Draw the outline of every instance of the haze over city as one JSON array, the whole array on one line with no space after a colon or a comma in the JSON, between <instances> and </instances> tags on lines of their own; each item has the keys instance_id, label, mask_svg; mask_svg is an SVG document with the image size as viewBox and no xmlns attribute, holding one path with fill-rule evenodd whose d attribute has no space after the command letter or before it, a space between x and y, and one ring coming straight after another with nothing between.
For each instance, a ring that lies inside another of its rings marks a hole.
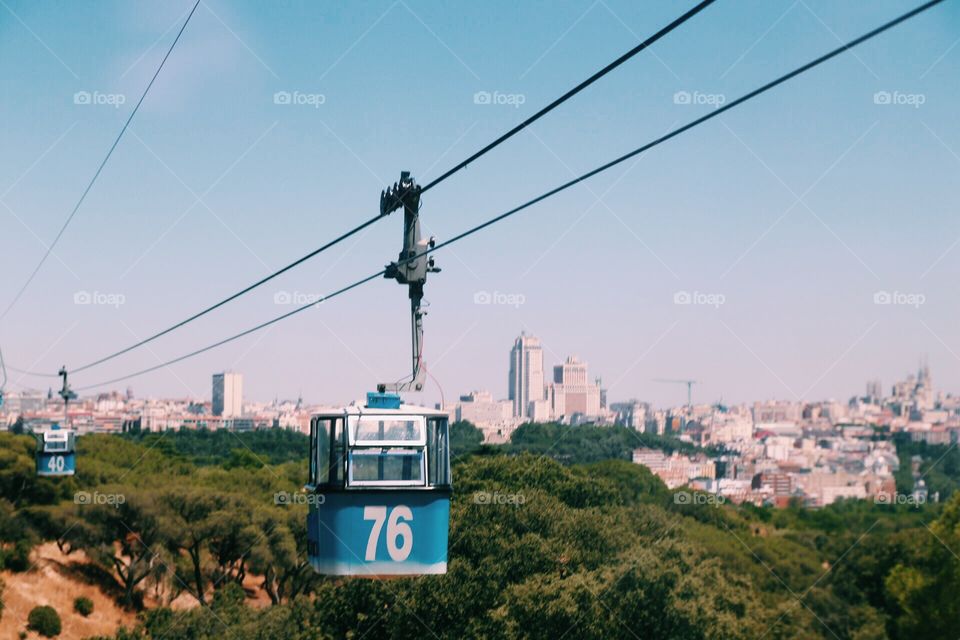
<instances>
[{"instance_id":1,"label":"haze over city","mask_svg":"<svg viewBox=\"0 0 960 640\"><path fill-rule=\"evenodd\" d=\"M449 398L478 387L505 398L508 350L521 329L541 337L548 366L576 353L603 379L611 400L638 398L664 407L685 403L685 391L655 378L696 378L698 402L851 398L872 378L891 385L925 358L945 391L960 391L960 329L955 322L960 229L954 191L960 136L954 123L960 61L953 48L960 9L948 2L936 12L845 55L609 172L435 255L441 272L427 286L424 358ZM211 2L198 9L182 49L173 56L64 237L13 311L0 322L0 340L8 365L48 373L98 358L154 332L255 280L376 213L380 191L406 169L424 183L684 11L686 3L475 4L447 13L439 3L307 4L296 22L264 6ZM440 241L675 127L905 10L905 1L868 4L747 2L731 4L659 42L651 55L638 58L423 198L422 223ZM63 4L55 22L41 5L11 1L0 26L2 136L0 229L5 242L0 294L6 307L51 241L160 60L183 17L181 5ZM301 395L310 402L344 402L407 373L409 330L406 294L392 282L378 280L273 327L169 368L90 392L133 387L140 396L209 398L212 371L243 370L247 397L262 400ZM157 364L251 326L375 271L397 256L398 214L173 335L73 378L79 388ZM11 372L10 389L47 388L52 382ZM421 401L432 406L441 397L431 381ZM489 11L512 14L509 20L489 20Z\"/></svg>"}]
</instances>

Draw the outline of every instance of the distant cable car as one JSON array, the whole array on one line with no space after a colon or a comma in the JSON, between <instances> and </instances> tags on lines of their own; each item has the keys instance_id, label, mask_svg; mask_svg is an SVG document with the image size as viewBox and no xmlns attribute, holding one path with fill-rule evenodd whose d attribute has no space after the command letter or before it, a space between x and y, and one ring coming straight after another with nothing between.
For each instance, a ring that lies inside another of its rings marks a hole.
<instances>
[{"instance_id":1,"label":"distant cable car","mask_svg":"<svg viewBox=\"0 0 960 640\"><path fill-rule=\"evenodd\" d=\"M313 416L310 435L311 449L309 490L311 494L308 521L308 557L314 569L322 574L371 576L441 574L446 572L451 485L448 416L443 412L400 404L399 395L370 393L367 405Z\"/></svg>"},{"instance_id":2,"label":"distant cable car","mask_svg":"<svg viewBox=\"0 0 960 640\"><path fill-rule=\"evenodd\" d=\"M75 440L75 433L71 430L64 430L55 425L52 429L42 433L42 440L37 456L37 476L71 476L75 474L76 467L75 456L76 451Z\"/></svg>"},{"instance_id":3,"label":"distant cable car","mask_svg":"<svg viewBox=\"0 0 960 640\"><path fill-rule=\"evenodd\" d=\"M367 393L367 404L314 415L311 421L309 477L309 509L307 533L308 560L317 572L330 575L375 576L446 574L451 483L448 415L444 412L401 404L400 391L422 391L424 375L422 352L423 329L421 303L427 274L440 271L426 254L434 240L422 241L418 216L421 190L407 172L403 172L399 183L381 193L381 216L403 207L404 211L404 242L398 261L386 266L385 276L408 286L411 306L413 374L404 384L380 384L376 393Z\"/></svg>"},{"instance_id":4,"label":"distant cable car","mask_svg":"<svg viewBox=\"0 0 960 640\"><path fill-rule=\"evenodd\" d=\"M62 429L55 423L50 430L43 432L42 438L38 438L38 449L36 459L38 476L50 477L71 476L75 474L76 468L76 433L70 429ZM78 397L69 387L66 368L62 367L59 373L63 380L63 386L59 393L64 401L64 424L69 425L69 401Z\"/></svg>"}]
</instances>

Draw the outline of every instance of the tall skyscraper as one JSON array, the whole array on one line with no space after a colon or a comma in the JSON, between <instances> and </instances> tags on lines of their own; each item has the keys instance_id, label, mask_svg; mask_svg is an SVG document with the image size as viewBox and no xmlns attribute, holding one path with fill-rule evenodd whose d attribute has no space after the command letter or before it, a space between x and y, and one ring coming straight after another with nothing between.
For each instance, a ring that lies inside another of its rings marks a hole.
<instances>
[{"instance_id":1,"label":"tall skyscraper","mask_svg":"<svg viewBox=\"0 0 960 640\"><path fill-rule=\"evenodd\" d=\"M545 398L544 387L543 352L540 339L523 333L516 340L510 354L509 391L509 399L513 401L513 417L531 418L531 403Z\"/></svg>"},{"instance_id":2,"label":"tall skyscraper","mask_svg":"<svg viewBox=\"0 0 960 640\"><path fill-rule=\"evenodd\" d=\"M214 415L229 418L242 417L242 374L230 372L224 372L213 376L212 411Z\"/></svg>"}]
</instances>

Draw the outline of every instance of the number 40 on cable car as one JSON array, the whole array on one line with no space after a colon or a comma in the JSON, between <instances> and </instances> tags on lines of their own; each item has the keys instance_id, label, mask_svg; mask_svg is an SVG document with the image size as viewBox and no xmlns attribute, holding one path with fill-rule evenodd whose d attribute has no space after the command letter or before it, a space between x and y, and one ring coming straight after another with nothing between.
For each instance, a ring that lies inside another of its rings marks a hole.
<instances>
[{"instance_id":1,"label":"number 40 on cable car","mask_svg":"<svg viewBox=\"0 0 960 640\"><path fill-rule=\"evenodd\" d=\"M76 467L75 456L75 433L71 430L55 429L43 433L42 442L37 453L37 476L70 476L75 474Z\"/></svg>"}]
</instances>

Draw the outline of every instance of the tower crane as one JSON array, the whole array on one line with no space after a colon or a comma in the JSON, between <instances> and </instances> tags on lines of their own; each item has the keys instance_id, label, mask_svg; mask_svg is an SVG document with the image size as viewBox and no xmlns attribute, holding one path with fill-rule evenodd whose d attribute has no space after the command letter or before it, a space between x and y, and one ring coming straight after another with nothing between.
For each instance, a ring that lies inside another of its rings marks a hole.
<instances>
[{"instance_id":1,"label":"tower crane","mask_svg":"<svg viewBox=\"0 0 960 640\"><path fill-rule=\"evenodd\" d=\"M701 384L701 381L689 379L655 379L654 381L662 383L681 384L685 384L687 387L687 406L692 408L692 386L695 384Z\"/></svg>"}]
</instances>

